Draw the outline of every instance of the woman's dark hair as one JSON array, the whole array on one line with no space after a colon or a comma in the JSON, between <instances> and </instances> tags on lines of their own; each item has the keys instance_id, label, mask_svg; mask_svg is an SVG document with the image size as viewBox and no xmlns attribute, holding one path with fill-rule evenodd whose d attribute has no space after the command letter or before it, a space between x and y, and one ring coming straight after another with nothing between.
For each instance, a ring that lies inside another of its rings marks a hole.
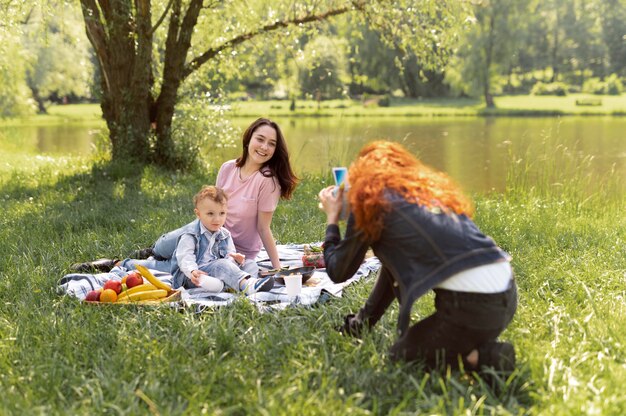
<instances>
[{"instance_id":1,"label":"woman's dark hair","mask_svg":"<svg viewBox=\"0 0 626 416\"><path fill-rule=\"evenodd\" d=\"M286 142L279 126L274 122L266 118L259 118L250 125L245 131L242 136L243 144L243 149L242 156L236 160L236 167L242 167L245 163L248 156L248 146L251 140L253 133L260 127L264 125L270 126L275 130L277 139L275 152L270 160L264 164L260 171L264 176L269 177L275 176L280 184L281 190L281 197L284 199L290 199L297 184L298 180L291 167Z\"/></svg>"}]
</instances>

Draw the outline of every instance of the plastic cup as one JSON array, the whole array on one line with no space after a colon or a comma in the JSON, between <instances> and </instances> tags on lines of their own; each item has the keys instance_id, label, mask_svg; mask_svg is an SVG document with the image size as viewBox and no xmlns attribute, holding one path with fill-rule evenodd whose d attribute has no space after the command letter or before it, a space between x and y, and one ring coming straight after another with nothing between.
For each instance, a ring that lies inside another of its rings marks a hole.
<instances>
[{"instance_id":1,"label":"plastic cup","mask_svg":"<svg viewBox=\"0 0 626 416\"><path fill-rule=\"evenodd\" d=\"M284 279L288 297L296 297L301 294L302 288L302 274L292 274L294 275L288 275L283 277Z\"/></svg>"}]
</instances>

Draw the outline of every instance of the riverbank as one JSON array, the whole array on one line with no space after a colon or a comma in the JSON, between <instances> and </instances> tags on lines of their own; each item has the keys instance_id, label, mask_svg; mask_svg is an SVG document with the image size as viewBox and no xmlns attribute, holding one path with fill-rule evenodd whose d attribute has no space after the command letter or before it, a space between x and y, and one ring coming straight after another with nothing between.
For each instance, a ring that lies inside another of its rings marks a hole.
<instances>
[{"instance_id":1,"label":"riverbank","mask_svg":"<svg viewBox=\"0 0 626 416\"><path fill-rule=\"evenodd\" d=\"M233 117L253 117L261 114L273 117L388 117L399 116L424 117L529 116L553 116L586 115L626 116L626 95L618 96L599 96L587 94L572 94L564 97L548 96L504 96L495 98L496 108L487 109L481 100L466 98L452 99L448 98L432 99L391 99L388 107L378 105L374 99L364 101L350 100L333 100L320 102L295 100L295 111L290 109L291 101L241 101L230 104Z\"/></svg>"},{"instance_id":2,"label":"riverbank","mask_svg":"<svg viewBox=\"0 0 626 416\"><path fill-rule=\"evenodd\" d=\"M519 310L503 338L516 344L518 368L496 391L461 373L426 373L418 366L391 362L386 354L396 335L397 304L392 307L376 327L359 341L339 335L335 330L347 313L358 311L373 284L372 278L346 288L343 296L311 309L301 308L262 314L246 302L237 302L220 310L202 312L134 307L91 307L55 293L57 283L72 262L108 256L122 256L152 243L163 232L192 219L187 202L202 184L214 182L216 171L180 175L147 167L132 177L116 178L105 168L88 159L45 157L32 169L14 165L0 171L0 196L4 205L0 223L0 362L0 414L89 414L106 412L136 414L404 414L621 414L626 405L622 387L626 381L625 367L626 307L624 301L624 279L626 275L626 195L614 189L612 181L597 180L590 174L583 155L556 148L550 158L574 158L563 168L544 167L543 180L528 182L524 164L516 165L504 193L477 196L476 222L511 254L519 288ZM315 203L315 194L330 178L321 176L304 176L291 201L282 201L274 215L273 236L283 243L320 241L324 235L324 220ZM432 313L432 295L416 303L415 318Z\"/></svg>"},{"instance_id":3,"label":"riverbank","mask_svg":"<svg viewBox=\"0 0 626 416\"><path fill-rule=\"evenodd\" d=\"M565 97L549 96L501 96L495 98L496 108L487 110L481 100L468 98L457 98L409 99L393 98L387 107L380 106L375 97L364 101L354 100L333 100L318 102L311 100L295 100L295 109L291 111L291 101L283 100L253 101L234 101L224 105L230 110L226 113L232 117L243 117L252 118L260 116L280 117L458 117L499 116L564 116L575 115L626 116L626 95L616 96L602 96L587 94L571 94ZM0 126L21 125L41 125L71 122L91 122L102 119L100 104L78 104L72 105L51 106L48 114L16 119L0 119Z\"/></svg>"}]
</instances>

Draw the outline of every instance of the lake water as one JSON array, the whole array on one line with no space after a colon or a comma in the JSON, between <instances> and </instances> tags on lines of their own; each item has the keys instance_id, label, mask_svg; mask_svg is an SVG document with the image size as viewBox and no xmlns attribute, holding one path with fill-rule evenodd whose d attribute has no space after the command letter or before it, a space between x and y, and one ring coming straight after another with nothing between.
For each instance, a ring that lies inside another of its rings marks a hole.
<instances>
[{"instance_id":1,"label":"lake water","mask_svg":"<svg viewBox=\"0 0 626 416\"><path fill-rule=\"evenodd\" d=\"M344 118L276 118L286 137L294 166L298 174L309 172L329 172L332 166L348 165L362 146L371 140L386 139L401 142L425 162L450 174L468 191L499 191L505 188L507 175L513 164L528 166L529 173L550 166L551 171L568 170L562 165L583 162L579 166L600 178L611 174L626 179L626 118L616 117L510 118L506 117L488 118L438 118L404 117L382 118L348 117ZM58 126L0 127L0 139L12 149L35 154L88 154L94 151L95 136L103 129L103 124L91 125L68 125ZM237 147L208 149L214 160L225 160L239 155L240 136L235 136ZM241 132L253 119L233 119L236 130Z\"/></svg>"}]
</instances>

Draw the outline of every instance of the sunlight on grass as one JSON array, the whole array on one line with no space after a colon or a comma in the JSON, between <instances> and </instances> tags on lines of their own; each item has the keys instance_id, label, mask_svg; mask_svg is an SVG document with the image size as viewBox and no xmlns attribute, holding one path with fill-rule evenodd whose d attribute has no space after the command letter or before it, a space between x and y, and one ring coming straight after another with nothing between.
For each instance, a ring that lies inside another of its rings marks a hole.
<instances>
[{"instance_id":1,"label":"sunlight on grass","mask_svg":"<svg viewBox=\"0 0 626 416\"><path fill-rule=\"evenodd\" d=\"M477 224L511 254L521 297L518 313L502 338L515 343L519 368L495 390L471 376L455 372L425 373L420 366L390 362L386 352L396 337L397 306L393 306L376 327L357 340L342 336L335 330L345 314L358 310L373 284L372 278L346 288L344 296L316 307L261 315L249 302L239 301L225 309L197 314L187 310L104 307L90 307L56 294L57 283L72 262L110 256L125 256L133 250L150 245L162 232L180 226L192 217L190 198L200 186L215 179L216 169L188 174L170 173L148 167L128 177L116 176L103 161L55 156L37 158L21 153L19 148L1 148L5 157L0 168L0 196L4 210L0 223L0 359L1 414L92 414L96 408L101 413L145 414L151 411L167 414L620 414L626 410L622 389L625 379L626 222L623 177L594 177L590 158L559 144L555 130L527 152L545 152L545 159L529 158L532 153L513 155L505 192L476 195ZM280 203L273 222L274 236L282 243L320 241L324 235L324 219L316 206L315 195L330 179L327 173L305 175L292 200ZM415 305L414 316L425 316L433 310L430 294Z\"/></svg>"}]
</instances>

